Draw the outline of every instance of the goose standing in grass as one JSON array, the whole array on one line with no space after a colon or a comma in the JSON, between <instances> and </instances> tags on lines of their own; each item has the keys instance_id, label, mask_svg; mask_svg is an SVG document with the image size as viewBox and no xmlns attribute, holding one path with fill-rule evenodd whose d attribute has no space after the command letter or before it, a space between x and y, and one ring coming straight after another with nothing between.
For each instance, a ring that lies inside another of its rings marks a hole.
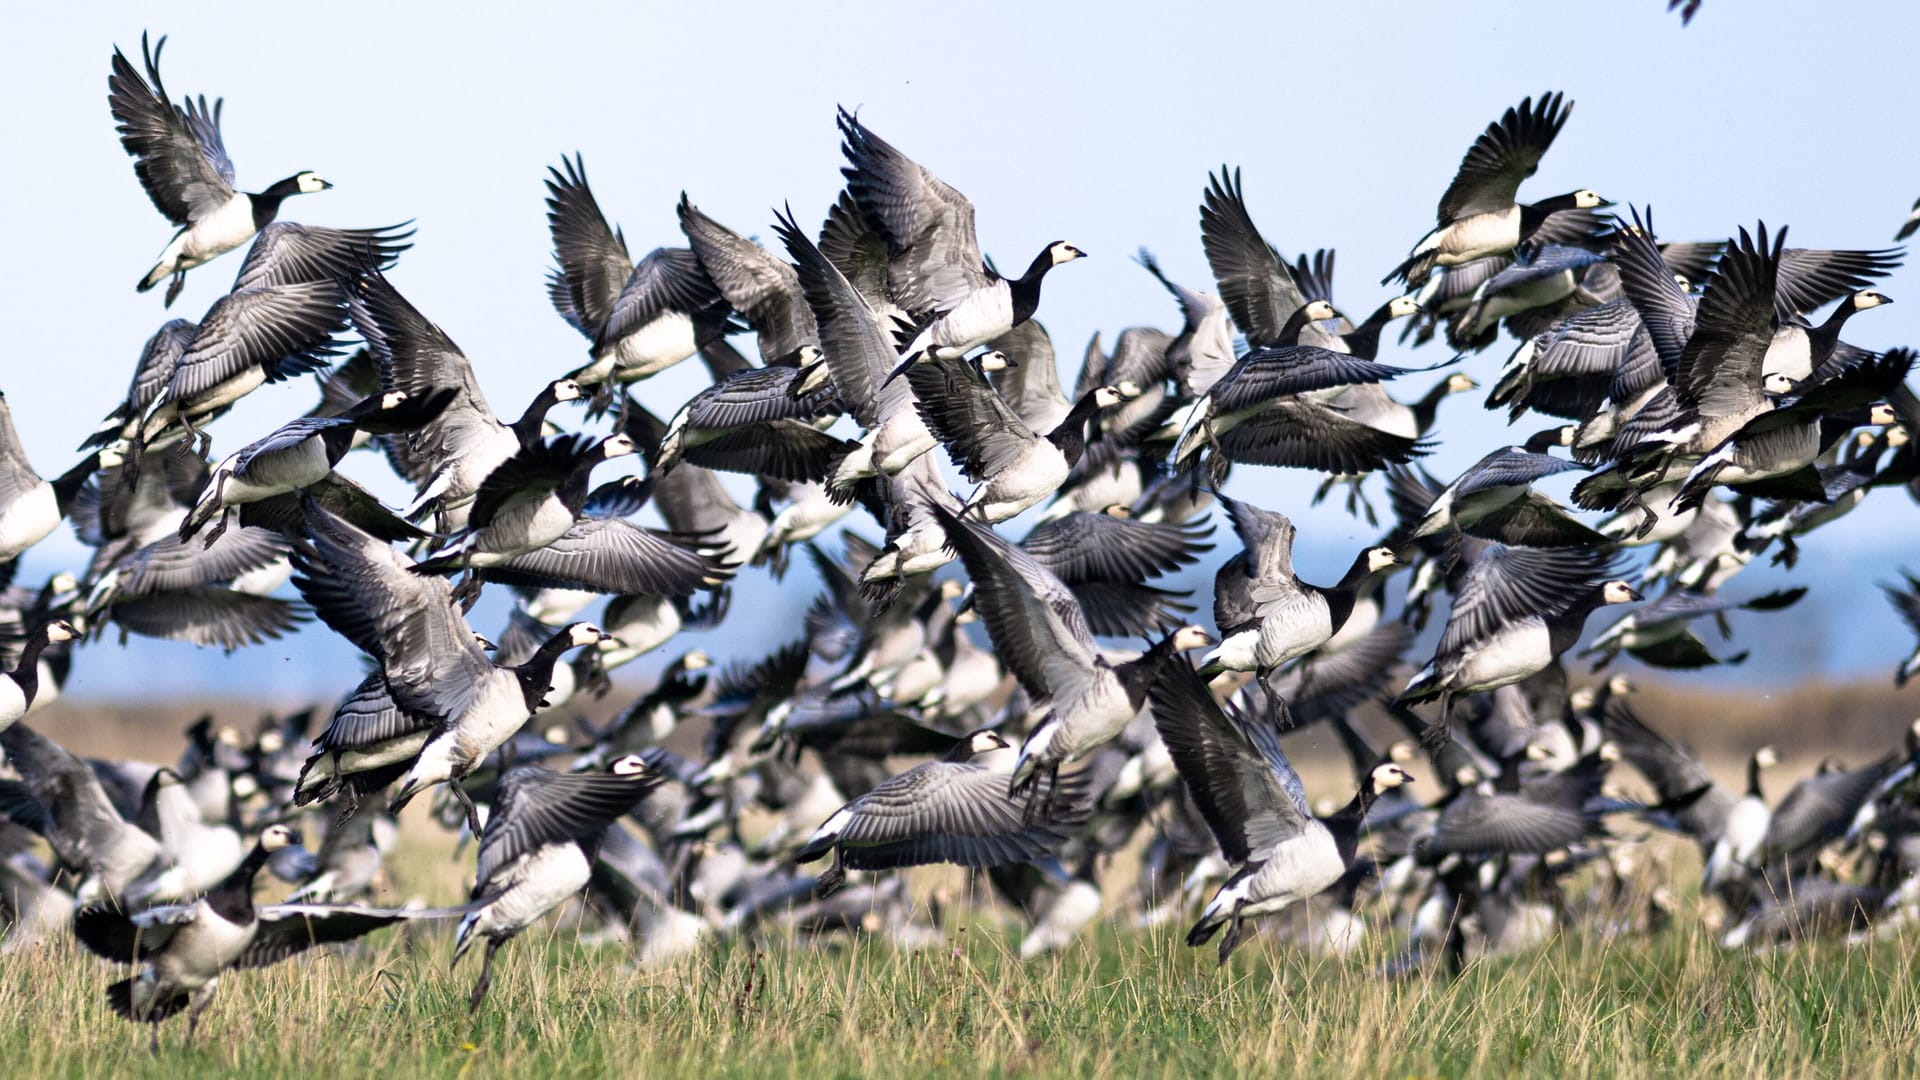
<instances>
[{"instance_id":1,"label":"goose standing in grass","mask_svg":"<svg viewBox=\"0 0 1920 1080\"><path fill-rule=\"evenodd\" d=\"M582 386L597 388L595 405L603 410L622 386L657 374L695 354L703 345L724 337L729 308L692 249L658 247L636 263L629 256L622 232L610 226L589 188L579 155L563 162L564 171L549 167L548 216L557 267L550 275L549 295L558 313L591 341L591 363L568 375Z\"/></svg>"},{"instance_id":2,"label":"goose standing in grass","mask_svg":"<svg viewBox=\"0 0 1920 1080\"><path fill-rule=\"evenodd\" d=\"M1476 139L1440 202L1437 213L1438 225L1415 245L1406 260L1382 281L1399 278L1415 288L1424 284L1434 267L1452 267L1486 257L1508 253L1533 233L1547 216L1559 210L1600 208L1608 204L1594 192L1583 189L1530 204L1515 203L1520 183L1532 176L1570 114L1573 105L1555 92L1524 100L1506 112Z\"/></svg>"},{"instance_id":3,"label":"goose standing in grass","mask_svg":"<svg viewBox=\"0 0 1920 1080\"><path fill-rule=\"evenodd\" d=\"M1222 965L1247 936L1249 919L1278 912L1339 882L1354 861L1360 830L1376 797L1412 781L1411 775L1389 760L1370 769L1352 800L1325 820L1314 816L1299 777L1278 742L1278 733L1291 725L1284 702L1273 699L1274 714L1258 718L1222 710L1205 683L1184 658L1159 659L1151 693L1154 722L1188 791L1234 872L1216 892L1187 936L1188 946L1201 946L1225 928L1218 955Z\"/></svg>"},{"instance_id":4,"label":"goose standing in grass","mask_svg":"<svg viewBox=\"0 0 1920 1080\"><path fill-rule=\"evenodd\" d=\"M330 788L329 779L412 762L388 808L395 813L421 790L444 781L465 809L473 832L480 832L478 812L460 784L462 778L515 733L535 713L551 687L552 671L563 652L603 641L607 636L590 624L576 621L553 634L528 661L514 668L494 665L453 603L451 588L440 578L418 574L405 557L318 506L307 505L305 544L295 550L296 584L323 621L380 663L387 691L400 711L433 724L423 731L415 724L402 724L400 731L352 753L323 750L310 759L302 775L302 789Z\"/></svg>"},{"instance_id":5,"label":"goose standing in grass","mask_svg":"<svg viewBox=\"0 0 1920 1080\"><path fill-rule=\"evenodd\" d=\"M833 865L816 879L815 895L826 898L842 886L847 869L874 870L940 863L971 867L989 867L1036 861L1054 851L1088 812L1084 779L1077 774L1060 780L1056 789L1045 794L1052 806L1047 816L1035 818L1027 804L1042 793L1010 795L1003 774L971 761L974 756L1011 746L995 732L982 728L962 738L945 756L892 777L831 814L792 858L802 864L834 854Z\"/></svg>"},{"instance_id":6,"label":"goose standing in grass","mask_svg":"<svg viewBox=\"0 0 1920 1080\"><path fill-rule=\"evenodd\" d=\"M481 971L470 998L470 1011L476 1011L489 991L494 954L508 941L561 903L583 892L589 881L601 834L666 778L636 754L616 758L605 773L555 773L531 765L511 770L502 777L479 846L478 864L468 912L459 925L452 965L456 965L475 941L486 939Z\"/></svg>"},{"instance_id":7,"label":"goose standing in grass","mask_svg":"<svg viewBox=\"0 0 1920 1080\"><path fill-rule=\"evenodd\" d=\"M193 904L150 908L130 915L113 906L88 906L74 914L74 935L90 950L108 960L141 965L135 975L107 987L107 1001L114 1011L129 1020L153 1025L151 1046L157 1053L160 1023L183 1010L189 1011L188 1043L227 970L267 966L319 945L348 941L400 921L446 914L422 909L395 910L342 905L292 903L256 906L252 898L255 878L273 854L301 843L301 834L288 825L269 824L245 859L217 886Z\"/></svg>"},{"instance_id":8,"label":"goose standing in grass","mask_svg":"<svg viewBox=\"0 0 1920 1080\"><path fill-rule=\"evenodd\" d=\"M161 82L157 64L166 42L164 35L150 51L143 32L142 47L146 79L116 47L109 82L109 102L125 151L135 159L135 174L158 210L180 229L136 287L142 293L171 278L164 302L169 307L183 287L186 272L246 243L275 218L285 198L329 189L332 184L308 170L278 181L258 194L236 191L234 167L223 142L220 127L223 100L216 100L210 110L204 96L174 105Z\"/></svg>"},{"instance_id":9,"label":"goose standing in grass","mask_svg":"<svg viewBox=\"0 0 1920 1080\"><path fill-rule=\"evenodd\" d=\"M1423 738L1431 748L1443 745L1450 739L1452 703L1457 695L1482 692L1523 680L1547 668L1577 643L1589 615L1600 606L1633 602L1642 598L1628 581L1611 578L1615 563L1609 554L1574 548L1528 548L1489 544L1474 555L1458 589L1433 660L1410 681L1398 700L1405 705L1439 698L1442 713Z\"/></svg>"},{"instance_id":10,"label":"goose standing in grass","mask_svg":"<svg viewBox=\"0 0 1920 1080\"><path fill-rule=\"evenodd\" d=\"M1005 279L986 265L975 232L973 203L861 124L853 115L841 109L838 120L849 166L843 170L850 192L871 226L887 240L889 255L887 282L894 301L918 319L928 319L900 354L909 363L930 352L942 359L955 359L1031 318L1038 305L1044 276L1055 267L1084 257L1084 252L1063 240L1047 244L1019 279Z\"/></svg>"},{"instance_id":11,"label":"goose standing in grass","mask_svg":"<svg viewBox=\"0 0 1920 1080\"><path fill-rule=\"evenodd\" d=\"M1215 620L1222 640L1203 660L1201 675L1207 679L1224 671L1257 671L1263 678L1282 665L1322 647L1345 627L1361 591L1376 577L1400 564L1391 548L1377 547L1364 550L1337 584L1327 588L1302 581L1294 574L1292 556L1296 530L1289 517L1220 495L1220 501L1245 549L1222 565L1215 578Z\"/></svg>"}]
</instances>

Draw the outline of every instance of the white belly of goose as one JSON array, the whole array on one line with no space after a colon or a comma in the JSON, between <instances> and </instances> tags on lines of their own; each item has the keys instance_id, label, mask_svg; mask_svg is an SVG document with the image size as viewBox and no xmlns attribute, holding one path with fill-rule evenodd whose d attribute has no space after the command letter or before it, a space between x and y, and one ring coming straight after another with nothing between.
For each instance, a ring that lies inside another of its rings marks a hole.
<instances>
[{"instance_id":1,"label":"white belly of goose","mask_svg":"<svg viewBox=\"0 0 1920 1080\"><path fill-rule=\"evenodd\" d=\"M1259 628L1259 640L1256 656L1260 666L1271 669L1303 655L1325 644L1333 634L1330 611L1324 599L1316 593L1303 593L1262 619Z\"/></svg>"},{"instance_id":2,"label":"white belly of goose","mask_svg":"<svg viewBox=\"0 0 1920 1080\"><path fill-rule=\"evenodd\" d=\"M430 731L420 731L377 743L367 747L345 751L336 756L327 753L315 760L307 772L307 779L317 781L343 773L362 772L413 759L419 755L431 736Z\"/></svg>"},{"instance_id":3,"label":"white belly of goose","mask_svg":"<svg viewBox=\"0 0 1920 1080\"><path fill-rule=\"evenodd\" d=\"M973 499L972 504L982 509L988 522L995 523L1010 519L1057 492L1067 478L1070 468L1064 455L1049 440L1041 439L1032 445L1014 466L1000 475L991 477Z\"/></svg>"},{"instance_id":4,"label":"white belly of goose","mask_svg":"<svg viewBox=\"0 0 1920 1080\"><path fill-rule=\"evenodd\" d=\"M883 422L873 434L868 467L888 476L895 476L915 460L932 449L938 443L916 410L910 407L901 410Z\"/></svg>"},{"instance_id":5,"label":"white belly of goose","mask_svg":"<svg viewBox=\"0 0 1920 1080\"><path fill-rule=\"evenodd\" d=\"M251 199L243 193L237 193L215 210L175 236L158 258L158 264L149 276L148 284L155 284L169 274L194 268L244 244L257 235Z\"/></svg>"},{"instance_id":6,"label":"white belly of goose","mask_svg":"<svg viewBox=\"0 0 1920 1080\"><path fill-rule=\"evenodd\" d=\"M472 705L449 732L429 742L422 754L423 761L434 752L436 743L452 743L453 753L450 760L463 771L503 745L531 717L518 678L510 671L496 670L487 677Z\"/></svg>"},{"instance_id":7,"label":"white belly of goose","mask_svg":"<svg viewBox=\"0 0 1920 1080\"><path fill-rule=\"evenodd\" d=\"M563 536L575 523L573 512L556 498L543 497L511 505L499 512L488 526L477 534L467 556L469 564L480 567L499 565L519 554L544 547Z\"/></svg>"},{"instance_id":8,"label":"white belly of goose","mask_svg":"<svg viewBox=\"0 0 1920 1080\"><path fill-rule=\"evenodd\" d=\"M1459 220L1435 233L1424 250L1434 250L1436 264L1443 266L1458 265L1481 258L1511 251L1520 240L1521 210L1517 205L1501 211L1478 214Z\"/></svg>"},{"instance_id":9,"label":"white belly of goose","mask_svg":"<svg viewBox=\"0 0 1920 1080\"><path fill-rule=\"evenodd\" d=\"M9 677L0 676L0 731L21 720L26 715L29 704L20 685Z\"/></svg>"},{"instance_id":10,"label":"white belly of goose","mask_svg":"<svg viewBox=\"0 0 1920 1080\"><path fill-rule=\"evenodd\" d=\"M568 843L543 847L519 858L493 875L487 884L491 888L500 890L497 897L465 920L461 928L462 939L476 932L500 938L516 934L583 890L590 878L590 865L578 845Z\"/></svg>"},{"instance_id":11,"label":"white belly of goose","mask_svg":"<svg viewBox=\"0 0 1920 1080\"><path fill-rule=\"evenodd\" d=\"M691 356L698 350L692 319L685 314L671 313L657 318L612 343L611 347L597 352L596 357L611 355L613 362L613 376L622 382L630 382L649 377L677 364Z\"/></svg>"},{"instance_id":12,"label":"white belly of goose","mask_svg":"<svg viewBox=\"0 0 1920 1080\"><path fill-rule=\"evenodd\" d=\"M51 483L42 481L0 512L0 562L11 560L52 533L61 520L56 496Z\"/></svg>"},{"instance_id":13,"label":"white belly of goose","mask_svg":"<svg viewBox=\"0 0 1920 1080\"><path fill-rule=\"evenodd\" d=\"M231 458L222 466L229 471L221 496L228 503L259 500L310 486L324 478L333 470L323 440L315 435L287 449L259 455L247 463L244 473L230 475L237 462Z\"/></svg>"},{"instance_id":14,"label":"white belly of goose","mask_svg":"<svg viewBox=\"0 0 1920 1080\"><path fill-rule=\"evenodd\" d=\"M202 903L195 918L175 931L166 951L155 959L152 968L161 980L179 990L195 990L207 985L251 944L259 925L253 921L240 925L226 921Z\"/></svg>"},{"instance_id":15,"label":"white belly of goose","mask_svg":"<svg viewBox=\"0 0 1920 1080\"><path fill-rule=\"evenodd\" d=\"M1231 882L1214 895L1201 916L1202 922L1233 918L1236 913L1247 918L1274 913L1319 893L1339 879L1346 869L1332 836L1325 829L1310 826L1307 832L1281 844L1268 855L1258 870Z\"/></svg>"},{"instance_id":16,"label":"white belly of goose","mask_svg":"<svg viewBox=\"0 0 1920 1080\"><path fill-rule=\"evenodd\" d=\"M1013 307L1011 289L1003 280L972 292L957 305L921 331L903 355L915 356L928 351L940 359L958 359L970 350L1008 331L1013 326Z\"/></svg>"},{"instance_id":17,"label":"white belly of goose","mask_svg":"<svg viewBox=\"0 0 1920 1080\"><path fill-rule=\"evenodd\" d=\"M1528 617L1509 624L1488 638L1465 647L1458 658L1449 665L1449 683L1456 693L1480 692L1522 680L1540 671L1552 658L1551 639L1546 623L1538 617Z\"/></svg>"}]
</instances>

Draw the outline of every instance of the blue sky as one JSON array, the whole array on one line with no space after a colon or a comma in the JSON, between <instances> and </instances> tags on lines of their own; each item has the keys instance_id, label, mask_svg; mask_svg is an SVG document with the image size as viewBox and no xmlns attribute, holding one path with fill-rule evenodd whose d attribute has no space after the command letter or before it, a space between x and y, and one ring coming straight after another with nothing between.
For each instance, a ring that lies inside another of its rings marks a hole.
<instances>
[{"instance_id":1,"label":"blue sky","mask_svg":"<svg viewBox=\"0 0 1920 1080\"><path fill-rule=\"evenodd\" d=\"M419 235L392 278L467 350L497 408L515 412L541 383L578 364L585 344L547 305L542 283L550 259L540 181L563 152L582 151L601 202L636 252L680 241L672 206L683 188L706 212L744 232L770 236L771 208L789 201L803 222L819 219L841 182L833 110L840 103L975 200L982 245L1004 265L1021 265L1048 240L1068 239L1093 255L1050 278L1040 314L1069 366L1094 330L1179 323L1169 298L1129 257L1146 244L1178 280L1208 286L1195 209L1209 168L1239 164L1256 222L1285 251L1337 246L1341 306L1362 314L1388 296L1373 284L1432 223L1433 206L1475 133L1521 96L1560 88L1579 104L1527 193L1540 196L1589 186L1618 201L1654 204L1667 238L1715 238L1757 218L1790 225L1796 246L1882 246L1920 189L1912 125L1920 100L1905 51L1920 23L1909 4L1852 4L1843 15L1800 4L1710 0L1688 29L1657 0L1606 3L1210 5L1185 15L1169 5L1106 4L1095 18L1062 4L942 4L933 18L903 6L547 4L494 20L482 8L340 1L322 5L193 4L156 18L150 5L33 6L13 14L0 48L10 166L0 173L14 256L0 263L10 327L0 377L35 465L50 475L122 392L141 343L170 314L194 319L230 285L238 255L196 271L172 313L131 288L172 231L141 193L107 114L104 82L113 45L136 54L142 28L172 35L162 70L173 94L226 95L225 136L245 189L311 167L338 187L287 204L290 219L355 227L415 219ZM1883 493L1837 531L1814 538L1795 577L1817 586L1795 617L1740 622L1757 654L1748 678L1890 671L1906 635L1869 582L1920 558L1915 505ZM270 690L289 697L341 691L357 676L349 648L314 629L292 642L223 659L176 643L94 647L77 664L74 693ZM1234 493L1293 513L1301 527L1299 566L1310 580L1334 578L1373 531L1334 508L1307 508L1314 477L1242 469ZM1449 474L1509 437L1503 418L1457 398L1442 413L1436 473ZM308 407L306 381L261 390L213 430L221 454ZM1884 287L1899 303L1853 323L1848 339L1873 348L1920 341L1920 293L1900 271ZM796 573L779 591L795 622L768 620L702 643L726 656L791 637L812 581ZM690 364L643 387L643 399L667 414L699 386ZM28 556L28 577L79 564L84 553L65 530ZM1755 568L1733 587L1764 592L1788 576ZM1505 343L1468 364L1484 384L1506 356ZM775 587L750 573L740 595L761 598ZM381 468L367 457L348 471L373 480ZM1388 349L1382 359L1437 361Z\"/></svg>"}]
</instances>

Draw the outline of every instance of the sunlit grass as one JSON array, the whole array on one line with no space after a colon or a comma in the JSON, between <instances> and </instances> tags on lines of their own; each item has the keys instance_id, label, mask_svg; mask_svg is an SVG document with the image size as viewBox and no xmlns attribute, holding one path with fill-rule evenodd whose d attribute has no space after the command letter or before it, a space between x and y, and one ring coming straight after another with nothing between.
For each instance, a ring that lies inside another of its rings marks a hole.
<instances>
[{"instance_id":1,"label":"sunlit grass","mask_svg":"<svg viewBox=\"0 0 1920 1080\"><path fill-rule=\"evenodd\" d=\"M1567 938L1509 959L1475 963L1455 982L1427 976L1389 983L1371 973L1389 946L1344 961L1311 957L1262 938L1218 971L1210 951L1185 949L1174 930L1103 932L1054 959L1022 964L1011 952L1018 939L998 927L954 922L947 947L904 953L872 940L826 950L788 943L724 945L666 971L635 972L620 949L578 946L570 926L545 924L503 952L490 1000L471 1018L465 1000L475 969L447 972L448 931L385 935L360 948L228 977L194 1047L184 1047L184 1023L169 1024L158 1056L147 1054L145 1033L109 1014L100 995L114 970L66 943L0 959L0 1056L14 1077L164 1075L211 1069L260 1076L637 1075L762 1076L919 1075L931 1072L1085 1076L1404 1075L1910 1075L1920 1069L1920 965L1909 940L1753 954L1720 951L1703 925L1689 916L1658 936L1605 942Z\"/></svg>"}]
</instances>

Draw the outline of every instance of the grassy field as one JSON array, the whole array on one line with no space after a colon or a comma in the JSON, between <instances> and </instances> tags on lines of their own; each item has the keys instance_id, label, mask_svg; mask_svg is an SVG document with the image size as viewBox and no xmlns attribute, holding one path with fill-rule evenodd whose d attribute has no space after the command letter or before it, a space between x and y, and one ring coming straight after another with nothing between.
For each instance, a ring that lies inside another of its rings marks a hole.
<instances>
[{"instance_id":1,"label":"grassy field","mask_svg":"<svg viewBox=\"0 0 1920 1080\"><path fill-rule=\"evenodd\" d=\"M1699 909L1685 903L1669 930L1607 942L1572 936L1515 957L1473 963L1458 981L1423 976L1389 984L1372 973L1395 946L1381 933L1354 959L1313 958L1262 934L1219 970L1212 951L1183 945L1184 925L1139 932L1109 926L1052 960L1021 963L1018 930L949 909L947 946L910 954L873 940L833 949L726 942L668 971L634 971L624 949L581 947L571 923L551 918L501 952L491 996L477 1018L466 1011L478 953L450 975L451 924L381 934L359 947L227 977L191 1049L181 1021L167 1025L157 1057L147 1053L146 1033L107 1012L101 992L121 971L66 943L0 958L0 1059L7 1077L239 1075L313 1077L801 1076L811 1080L857 1075L1484 1077L1514 1075L1920 1076L1920 957L1913 934L1854 949L1833 942L1771 953L1723 952ZM472 854L449 858L450 840L410 809L395 866L405 891L437 904L458 899L470 881ZM154 755L171 756L180 723L148 715L137 730L115 717L70 717L50 729L87 749L152 742ZM1311 791L1348 784L1334 755L1301 746ZM1690 846L1662 841L1675 855L1653 870L1683 892L1698 870ZM1690 714L1748 719L1720 701ZM1110 875L1110 900L1132 879L1123 868ZM1714 763L1737 778L1741 758L1728 753ZM1885 743L1878 721L1857 752ZM1812 768L1810 757L1781 770L1795 777Z\"/></svg>"},{"instance_id":2,"label":"grassy field","mask_svg":"<svg viewBox=\"0 0 1920 1080\"><path fill-rule=\"evenodd\" d=\"M145 1033L109 1014L100 995L115 970L66 944L0 959L0 1056L12 1077L177 1076L184 1070L256 1076L805 1076L964 1074L1187 1077L1274 1074L1345 1076L1641 1075L1828 1076L1913 1075L1920 1071L1920 963L1910 938L1850 949L1837 944L1762 954L1721 952L1700 919L1688 915L1658 937L1607 942L1567 939L1514 958L1472 964L1457 982L1423 977L1388 984L1369 972L1380 953L1347 960L1312 958L1261 938L1217 971L1210 951L1184 948L1175 931L1104 933L1053 959L1025 965L1011 954L1015 935L955 921L947 947L905 953L871 941L843 948L723 946L668 971L633 972L620 949L580 947L570 929L547 923L503 951L491 997L476 1018L465 1007L475 961L449 976L450 931L387 935L357 949L227 977L194 1047L184 1047L184 1023L169 1024L158 1056L148 1054Z\"/></svg>"}]
</instances>

